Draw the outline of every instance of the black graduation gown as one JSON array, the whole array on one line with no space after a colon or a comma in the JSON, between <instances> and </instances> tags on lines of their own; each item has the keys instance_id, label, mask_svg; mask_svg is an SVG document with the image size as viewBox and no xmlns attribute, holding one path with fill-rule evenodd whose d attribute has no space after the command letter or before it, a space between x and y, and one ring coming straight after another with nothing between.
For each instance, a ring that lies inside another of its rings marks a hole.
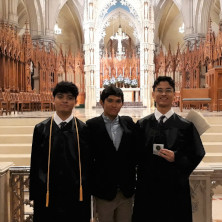
<instances>
[{"instance_id":1,"label":"black graduation gown","mask_svg":"<svg viewBox=\"0 0 222 222\"><path fill-rule=\"evenodd\" d=\"M142 119L137 122L139 143L138 152L139 157L137 181L133 218L133 222L161 222L165 221L174 222L191 222L192 220L191 200L189 182L189 177L192 172L204 157L205 153L200 137L194 125L178 115L174 113L164 124L161 128L155 118L154 113ZM174 151L175 155L175 162L171 163L160 157L153 154L153 143L163 143L165 148Z\"/></svg>"},{"instance_id":2,"label":"black graduation gown","mask_svg":"<svg viewBox=\"0 0 222 222\"><path fill-rule=\"evenodd\" d=\"M83 202L79 202L79 185L80 181L79 172L79 163L77 137L74 119L67 124L63 129L60 129L53 120L52 135L51 162L50 161L49 203L49 207L45 208L46 199L47 179L49 142L49 133L51 117L35 126L33 138L31 161L30 178L30 200L34 200L34 222L55 221L68 221L89 222L90 216L90 195L87 180L90 167L89 168L90 161L88 147L86 142L87 132L85 124L77 119L77 123L80 137L81 162L82 166L83 195Z\"/></svg>"}]
</instances>

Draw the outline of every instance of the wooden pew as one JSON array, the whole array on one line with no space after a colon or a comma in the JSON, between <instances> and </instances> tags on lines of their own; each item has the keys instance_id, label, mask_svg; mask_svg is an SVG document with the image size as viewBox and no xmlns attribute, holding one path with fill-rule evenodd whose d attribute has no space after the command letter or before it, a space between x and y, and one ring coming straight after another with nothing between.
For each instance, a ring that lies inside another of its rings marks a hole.
<instances>
[{"instance_id":1,"label":"wooden pew","mask_svg":"<svg viewBox=\"0 0 222 222\"><path fill-rule=\"evenodd\" d=\"M180 104L180 108L181 112L183 111L183 107L186 105L189 109L192 104L200 109L202 108L207 104L210 111L212 111L210 93L210 89L208 88L182 88L181 91Z\"/></svg>"},{"instance_id":2,"label":"wooden pew","mask_svg":"<svg viewBox=\"0 0 222 222\"><path fill-rule=\"evenodd\" d=\"M0 87L0 104L1 112L2 116L4 111L5 112L7 116L8 113L11 114L11 111L9 107L9 102L8 98L9 100L9 94L7 89L4 93Z\"/></svg>"}]
</instances>

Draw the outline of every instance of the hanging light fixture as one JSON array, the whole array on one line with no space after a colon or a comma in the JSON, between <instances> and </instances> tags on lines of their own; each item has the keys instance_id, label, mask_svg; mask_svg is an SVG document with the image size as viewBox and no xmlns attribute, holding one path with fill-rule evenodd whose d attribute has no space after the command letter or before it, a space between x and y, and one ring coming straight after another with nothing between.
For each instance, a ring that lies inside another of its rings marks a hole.
<instances>
[{"instance_id":1,"label":"hanging light fixture","mask_svg":"<svg viewBox=\"0 0 222 222\"><path fill-rule=\"evenodd\" d=\"M184 33L184 22L180 28L179 26L179 31L180 33Z\"/></svg>"},{"instance_id":2,"label":"hanging light fixture","mask_svg":"<svg viewBox=\"0 0 222 222\"><path fill-rule=\"evenodd\" d=\"M56 35L60 35L62 32L61 27L60 29L57 23L56 23L54 27L54 32Z\"/></svg>"}]
</instances>

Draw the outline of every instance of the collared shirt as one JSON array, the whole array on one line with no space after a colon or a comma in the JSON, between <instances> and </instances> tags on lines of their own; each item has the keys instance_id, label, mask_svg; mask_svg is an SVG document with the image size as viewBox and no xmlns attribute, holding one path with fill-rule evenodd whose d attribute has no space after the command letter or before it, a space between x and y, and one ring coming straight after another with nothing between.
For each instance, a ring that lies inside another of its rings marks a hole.
<instances>
[{"instance_id":1,"label":"collared shirt","mask_svg":"<svg viewBox=\"0 0 222 222\"><path fill-rule=\"evenodd\" d=\"M119 122L119 116L117 116L114 120L110 120L107 116L105 116L103 112L102 116L104 120L107 131L110 137L113 142L114 146L115 146L116 150L118 150L121 140L123 132L123 130Z\"/></svg>"},{"instance_id":2,"label":"collared shirt","mask_svg":"<svg viewBox=\"0 0 222 222\"><path fill-rule=\"evenodd\" d=\"M165 114L160 113L156 108L154 112L155 117L158 122L160 121L160 117L163 115L166 117L163 119L163 123L164 122L168 119L174 114L174 110L172 108Z\"/></svg>"},{"instance_id":3,"label":"collared shirt","mask_svg":"<svg viewBox=\"0 0 222 222\"><path fill-rule=\"evenodd\" d=\"M70 115L67 119L63 121L57 114L56 111L54 115L54 120L57 125L60 126L60 123L63 122L69 123L73 118L73 114Z\"/></svg>"}]
</instances>

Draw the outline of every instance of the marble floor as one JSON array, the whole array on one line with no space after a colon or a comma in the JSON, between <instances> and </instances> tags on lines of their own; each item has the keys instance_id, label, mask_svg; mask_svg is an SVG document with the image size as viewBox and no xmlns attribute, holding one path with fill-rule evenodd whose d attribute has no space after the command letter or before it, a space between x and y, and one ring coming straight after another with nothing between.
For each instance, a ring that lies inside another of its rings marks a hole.
<instances>
[{"instance_id":1,"label":"marble floor","mask_svg":"<svg viewBox=\"0 0 222 222\"><path fill-rule=\"evenodd\" d=\"M120 114L121 115L126 115L130 116L134 119L136 120L141 118L152 113L154 110L154 108L127 108L125 107L121 109ZM87 109L81 108L76 108L72 111L77 117L81 119L86 120L93 117L101 115L104 109L100 108ZM46 118L52 115L53 113L54 112L49 112L33 111L33 112L13 113L10 115L5 115L5 112L0 118L16 118L14 117L21 118L27 117L36 118ZM206 110L197 110L200 112L205 116L209 116L222 117L222 111L218 112L210 112ZM188 114L189 110L184 109L182 113L178 107L173 107L174 111L178 114L184 117Z\"/></svg>"}]
</instances>

